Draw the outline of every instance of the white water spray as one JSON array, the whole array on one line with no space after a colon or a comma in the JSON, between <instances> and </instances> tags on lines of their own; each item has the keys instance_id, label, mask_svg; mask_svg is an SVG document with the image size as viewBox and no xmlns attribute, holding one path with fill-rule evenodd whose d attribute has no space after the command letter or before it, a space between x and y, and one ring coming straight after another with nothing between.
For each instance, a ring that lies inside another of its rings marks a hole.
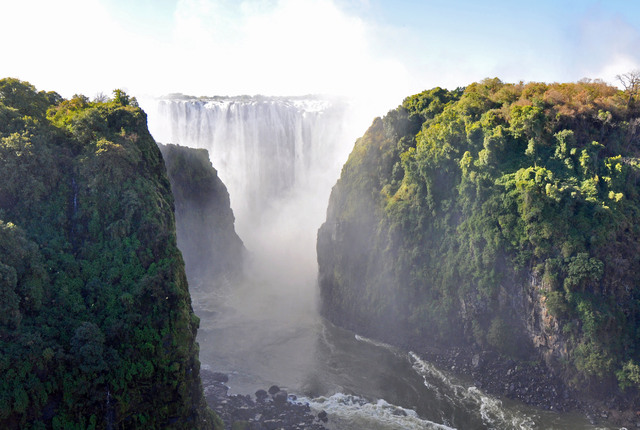
<instances>
[{"instance_id":1,"label":"white water spray","mask_svg":"<svg viewBox=\"0 0 640 430\"><path fill-rule=\"evenodd\" d=\"M269 241L269 233L294 234L297 242L303 237L311 237L313 241L309 248L315 251L315 233L324 218L330 190L337 179L356 138L364 129L362 122L354 120L354 113L346 102L315 97L283 98L282 97L220 97L203 99L187 98L168 98L159 100L155 108L150 109L149 128L157 141L207 149L213 165L229 191L236 220L236 230L250 249L265 246L261 237L265 233Z\"/></svg>"}]
</instances>

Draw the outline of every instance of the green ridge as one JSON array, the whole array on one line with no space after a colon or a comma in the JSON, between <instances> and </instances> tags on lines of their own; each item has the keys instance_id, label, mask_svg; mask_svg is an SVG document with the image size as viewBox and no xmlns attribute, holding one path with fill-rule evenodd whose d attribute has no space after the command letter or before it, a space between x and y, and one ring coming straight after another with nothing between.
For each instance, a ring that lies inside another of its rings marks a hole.
<instances>
[{"instance_id":1,"label":"green ridge","mask_svg":"<svg viewBox=\"0 0 640 430\"><path fill-rule=\"evenodd\" d=\"M0 83L0 307L0 427L9 429L178 428L212 428L221 422L206 408L199 377L198 345L194 342L199 319L193 314L182 257L176 245L174 204L160 151L147 130L146 116L134 99L116 89L113 100L91 103L84 95L65 100L55 93L38 92L29 83L4 78Z\"/></svg>"},{"instance_id":2,"label":"green ridge","mask_svg":"<svg viewBox=\"0 0 640 430\"><path fill-rule=\"evenodd\" d=\"M430 344L474 345L525 360L544 360L574 387L634 391L640 386L640 199L640 109L637 92L623 91L599 81L558 84L531 83L507 84L494 78L453 91L437 88L409 97L382 119L378 118L356 144L331 195L326 223L319 230L318 255L323 313L338 324L409 347Z\"/></svg>"}]
</instances>

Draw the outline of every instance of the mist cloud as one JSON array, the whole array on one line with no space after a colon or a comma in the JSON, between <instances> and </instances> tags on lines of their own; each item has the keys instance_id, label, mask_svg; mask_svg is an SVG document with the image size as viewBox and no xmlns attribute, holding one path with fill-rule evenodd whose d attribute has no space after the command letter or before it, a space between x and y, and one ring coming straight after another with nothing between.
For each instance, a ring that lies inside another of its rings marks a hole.
<instances>
[{"instance_id":1,"label":"mist cloud","mask_svg":"<svg viewBox=\"0 0 640 430\"><path fill-rule=\"evenodd\" d=\"M179 92L196 95L235 95L239 94L296 95L314 93L353 95L379 101L388 109L398 104L404 96L438 85L453 88L487 77L497 76L507 81L529 80L562 81L591 77L614 81L615 75L640 66L638 25L627 15L602 12L606 7L582 5L572 10L556 5L524 6L511 3L486 7L462 1L446 6L436 3L399 4L394 20L380 2L357 0L180 0L159 2L152 7L115 0L26 0L3 5L4 22L0 29L0 36L5 42L0 74L30 81L39 88L58 91L67 98L78 92L90 96L122 87L137 96Z\"/></svg>"}]
</instances>

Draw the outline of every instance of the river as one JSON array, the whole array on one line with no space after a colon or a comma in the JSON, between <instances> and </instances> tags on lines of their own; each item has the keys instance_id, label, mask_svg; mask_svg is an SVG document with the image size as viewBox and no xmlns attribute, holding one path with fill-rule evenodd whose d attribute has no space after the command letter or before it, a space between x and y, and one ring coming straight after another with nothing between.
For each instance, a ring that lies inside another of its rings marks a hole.
<instances>
[{"instance_id":1,"label":"river","mask_svg":"<svg viewBox=\"0 0 640 430\"><path fill-rule=\"evenodd\" d=\"M276 252L270 252L266 262L256 257L249 268L246 281L225 287L195 286L192 291L195 312L202 318L198 335L201 362L205 368L226 373L231 377L228 383L232 394L251 394L275 384L298 396L299 401L308 403L317 412L324 410L329 414L329 429L381 429L596 429L581 415L538 410L520 403L487 395L462 376L445 371L420 358L417 353L404 351L339 328L320 317L316 311L316 287L313 279L306 279L307 284L291 285L303 281L304 270L295 271L287 280L277 263Z\"/></svg>"}]
</instances>

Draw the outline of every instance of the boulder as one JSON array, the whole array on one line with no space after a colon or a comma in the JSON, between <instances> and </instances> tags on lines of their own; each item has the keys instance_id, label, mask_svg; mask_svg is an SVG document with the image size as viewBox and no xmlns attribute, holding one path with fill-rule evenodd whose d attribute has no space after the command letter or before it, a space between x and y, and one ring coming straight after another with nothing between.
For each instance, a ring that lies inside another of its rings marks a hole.
<instances>
[{"instance_id":1,"label":"boulder","mask_svg":"<svg viewBox=\"0 0 640 430\"><path fill-rule=\"evenodd\" d=\"M273 385L268 389L268 393L272 395L273 395L281 390L280 389L278 386L274 385Z\"/></svg>"},{"instance_id":2,"label":"boulder","mask_svg":"<svg viewBox=\"0 0 640 430\"><path fill-rule=\"evenodd\" d=\"M273 400L275 404L277 404L281 405L286 403L288 398L288 395L286 391L282 390L281 390L273 394Z\"/></svg>"},{"instance_id":3,"label":"boulder","mask_svg":"<svg viewBox=\"0 0 640 430\"><path fill-rule=\"evenodd\" d=\"M320 420L325 423L328 421L328 416L327 412L323 410L324 411L319 412L318 415L317 415Z\"/></svg>"},{"instance_id":4,"label":"boulder","mask_svg":"<svg viewBox=\"0 0 640 430\"><path fill-rule=\"evenodd\" d=\"M211 378L213 381L225 383L229 381L228 375L225 374L220 372L212 372L211 374Z\"/></svg>"},{"instance_id":5,"label":"boulder","mask_svg":"<svg viewBox=\"0 0 640 430\"><path fill-rule=\"evenodd\" d=\"M261 389L260 389L255 392L256 400L260 402L264 401L268 396L268 394L265 390Z\"/></svg>"}]
</instances>

